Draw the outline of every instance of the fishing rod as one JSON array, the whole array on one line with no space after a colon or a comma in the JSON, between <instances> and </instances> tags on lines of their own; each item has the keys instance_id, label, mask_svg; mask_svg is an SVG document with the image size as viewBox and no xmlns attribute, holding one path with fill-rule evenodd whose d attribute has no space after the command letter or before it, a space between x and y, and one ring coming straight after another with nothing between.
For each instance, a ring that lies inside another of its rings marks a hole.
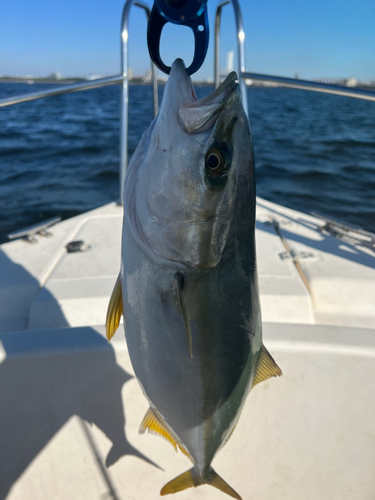
<instances>
[{"instance_id":1,"label":"fishing rod","mask_svg":"<svg viewBox=\"0 0 375 500\"><path fill-rule=\"evenodd\" d=\"M154 64L162 71L169 75L171 67L166 65L163 61L160 54L160 41L163 28L168 22L189 27L193 31L195 43L194 57L192 63L187 69L187 73L190 75L196 72L202 65L205 59L208 47L209 39L209 29L207 9L207 0L154 0L154 4L148 21L147 38L148 48L150 56Z\"/></svg>"}]
</instances>

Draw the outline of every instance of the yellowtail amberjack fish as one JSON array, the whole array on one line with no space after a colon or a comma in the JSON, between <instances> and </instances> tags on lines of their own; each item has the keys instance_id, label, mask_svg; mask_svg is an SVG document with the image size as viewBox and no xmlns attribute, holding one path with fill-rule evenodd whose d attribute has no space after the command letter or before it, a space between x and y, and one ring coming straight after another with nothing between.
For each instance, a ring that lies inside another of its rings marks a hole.
<instances>
[{"instance_id":1,"label":"yellowtail amberjack fish","mask_svg":"<svg viewBox=\"0 0 375 500\"><path fill-rule=\"evenodd\" d=\"M137 378L150 406L140 426L140 433L147 431L160 434L191 459L193 467L163 486L161 496L206 484L211 485L237 499L242 498L210 467L214 456L231 436L249 392L254 385L272 376L281 375L281 371L263 344L255 249L255 201L254 158L249 124L241 102L241 96L236 73L232 72L220 86L209 95L197 100L183 61L178 58L172 66L159 113L143 136L130 162L124 185L124 214L121 271L110 300L106 323L108 340L114 335L123 313L129 354Z\"/></svg>"}]
</instances>

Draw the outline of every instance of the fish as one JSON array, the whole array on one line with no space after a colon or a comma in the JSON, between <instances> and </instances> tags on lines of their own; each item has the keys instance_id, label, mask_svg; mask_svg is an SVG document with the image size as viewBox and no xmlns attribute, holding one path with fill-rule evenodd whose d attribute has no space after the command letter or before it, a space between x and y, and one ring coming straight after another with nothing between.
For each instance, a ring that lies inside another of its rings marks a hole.
<instances>
[{"instance_id":1,"label":"fish","mask_svg":"<svg viewBox=\"0 0 375 500\"><path fill-rule=\"evenodd\" d=\"M121 270L109 303L106 322L108 341L112 338L123 315L129 354L137 380L150 405L138 432L159 434L191 459L193 467L169 482L160 490L162 496L205 484L212 485L237 500L242 498L211 466L212 460L232 435L250 390L259 382L282 373L263 343L255 245L255 179L253 146L249 123L241 101L241 94L236 72L230 73L222 84L209 95L197 99L183 61L177 58L172 65L158 115L144 134L129 164L124 184L124 214L122 240Z\"/></svg>"}]
</instances>

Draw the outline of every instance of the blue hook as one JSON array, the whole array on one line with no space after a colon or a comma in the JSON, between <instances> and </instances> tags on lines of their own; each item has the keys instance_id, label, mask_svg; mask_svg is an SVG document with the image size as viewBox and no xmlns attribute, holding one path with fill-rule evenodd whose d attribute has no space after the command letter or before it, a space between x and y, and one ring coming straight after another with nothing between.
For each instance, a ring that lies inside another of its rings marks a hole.
<instances>
[{"instance_id":1,"label":"blue hook","mask_svg":"<svg viewBox=\"0 0 375 500\"><path fill-rule=\"evenodd\" d=\"M148 24L147 35L147 39L150 56L154 64L162 71L167 74L170 74L171 67L164 64L160 55L160 41L162 30L165 24L169 22L175 24L187 26L193 30L195 42L195 48L193 61L187 69L187 73L190 75L196 72L202 65L205 59L208 47L209 39L209 30L207 10L207 0L154 0L154 5L151 12Z\"/></svg>"}]
</instances>

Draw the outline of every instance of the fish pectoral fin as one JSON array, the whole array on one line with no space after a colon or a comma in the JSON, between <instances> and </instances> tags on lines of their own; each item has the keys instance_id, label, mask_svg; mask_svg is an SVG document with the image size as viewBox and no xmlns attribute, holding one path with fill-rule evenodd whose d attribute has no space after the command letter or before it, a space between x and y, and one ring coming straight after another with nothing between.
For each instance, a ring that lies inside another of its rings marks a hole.
<instances>
[{"instance_id":1,"label":"fish pectoral fin","mask_svg":"<svg viewBox=\"0 0 375 500\"><path fill-rule=\"evenodd\" d=\"M191 358L193 358L193 353L192 336L191 329L186 307L183 296L184 276L182 272L177 272L174 277L174 281L177 293L179 305L181 310L182 315L186 333L190 355Z\"/></svg>"},{"instance_id":2,"label":"fish pectoral fin","mask_svg":"<svg viewBox=\"0 0 375 500\"><path fill-rule=\"evenodd\" d=\"M266 380L271 377L280 376L283 374L280 368L279 368L271 355L265 347L266 346L262 346L253 383L252 387L261 382Z\"/></svg>"},{"instance_id":3,"label":"fish pectoral fin","mask_svg":"<svg viewBox=\"0 0 375 500\"><path fill-rule=\"evenodd\" d=\"M121 284L120 275L119 275L115 284L109 303L107 311L106 322L106 332L107 340L110 341L114 335L119 325L122 314L123 316L122 291Z\"/></svg>"},{"instance_id":4,"label":"fish pectoral fin","mask_svg":"<svg viewBox=\"0 0 375 500\"><path fill-rule=\"evenodd\" d=\"M175 450L180 449L187 457L191 459L190 455L183 445L175 438L167 427L162 418L156 411L149 407L143 419L139 429L139 434L143 434L147 431L152 434L156 434L159 435L171 443Z\"/></svg>"},{"instance_id":5,"label":"fish pectoral fin","mask_svg":"<svg viewBox=\"0 0 375 500\"><path fill-rule=\"evenodd\" d=\"M196 487L205 484L210 485L238 500L242 500L239 494L230 486L212 469L211 467L207 478L201 478L194 468L189 470L178 476L163 487L159 495L163 496L179 492L192 487Z\"/></svg>"}]
</instances>

